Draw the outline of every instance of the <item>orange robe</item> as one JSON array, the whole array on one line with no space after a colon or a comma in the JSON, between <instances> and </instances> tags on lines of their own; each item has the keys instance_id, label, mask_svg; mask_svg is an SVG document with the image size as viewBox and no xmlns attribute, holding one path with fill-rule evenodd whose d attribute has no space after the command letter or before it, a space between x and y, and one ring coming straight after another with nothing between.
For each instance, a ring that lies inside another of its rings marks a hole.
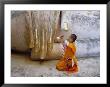
<instances>
[{"instance_id":1,"label":"orange robe","mask_svg":"<svg viewBox=\"0 0 110 87\"><path fill-rule=\"evenodd\" d=\"M57 63L56 68L57 69L61 71L76 71L74 72L78 71L77 62L77 58L75 57L76 47L74 43L69 43L66 47L64 55L64 57L60 59L61 60ZM73 60L75 64L74 65L73 67L72 64L72 60Z\"/></svg>"}]
</instances>

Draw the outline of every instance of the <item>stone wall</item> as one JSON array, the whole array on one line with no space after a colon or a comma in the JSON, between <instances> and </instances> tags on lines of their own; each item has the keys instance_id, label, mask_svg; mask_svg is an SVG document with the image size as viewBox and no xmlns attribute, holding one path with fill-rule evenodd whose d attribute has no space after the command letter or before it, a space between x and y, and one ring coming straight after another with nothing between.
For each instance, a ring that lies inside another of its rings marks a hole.
<instances>
[{"instance_id":1,"label":"stone wall","mask_svg":"<svg viewBox=\"0 0 110 87\"><path fill-rule=\"evenodd\" d=\"M62 11L62 20L61 25L62 33L65 34L65 39L72 33L76 34L78 39L77 39L76 43L77 47L77 56L80 57L98 56L99 56L100 52L100 11L80 11L74 10L76 11ZM67 23L68 25L68 31L65 32L63 31L64 27L64 23Z\"/></svg>"},{"instance_id":2,"label":"stone wall","mask_svg":"<svg viewBox=\"0 0 110 87\"><path fill-rule=\"evenodd\" d=\"M28 50L28 45L26 39L26 30L27 32L25 25L25 11L12 11L11 14L11 20L12 18L11 23L11 48L14 50L22 51L23 52Z\"/></svg>"}]
</instances>

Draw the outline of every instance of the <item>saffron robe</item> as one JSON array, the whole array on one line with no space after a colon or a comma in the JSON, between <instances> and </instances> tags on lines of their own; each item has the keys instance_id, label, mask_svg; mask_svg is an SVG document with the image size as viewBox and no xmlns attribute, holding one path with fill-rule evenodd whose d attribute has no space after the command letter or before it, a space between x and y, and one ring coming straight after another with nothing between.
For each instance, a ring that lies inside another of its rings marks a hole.
<instances>
[{"instance_id":1,"label":"saffron robe","mask_svg":"<svg viewBox=\"0 0 110 87\"><path fill-rule=\"evenodd\" d=\"M69 43L68 41L64 41L66 42L66 46L64 45L65 50L64 48L64 54L63 59L62 57L58 63L57 62L56 69L58 69L60 71L73 71L77 72L78 71L77 60L76 55L75 57L76 49L75 43ZM74 64L73 66L73 62L74 60Z\"/></svg>"}]
</instances>

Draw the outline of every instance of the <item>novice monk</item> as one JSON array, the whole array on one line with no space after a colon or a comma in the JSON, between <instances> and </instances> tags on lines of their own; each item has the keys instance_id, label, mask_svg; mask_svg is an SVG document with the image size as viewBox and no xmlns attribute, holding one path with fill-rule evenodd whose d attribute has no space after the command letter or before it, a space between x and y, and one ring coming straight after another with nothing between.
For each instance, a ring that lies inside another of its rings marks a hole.
<instances>
[{"instance_id":1,"label":"novice monk","mask_svg":"<svg viewBox=\"0 0 110 87\"><path fill-rule=\"evenodd\" d=\"M61 71L67 71L78 72L78 67L77 58L75 56L76 50L75 41L77 38L78 37L74 34L71 34L68 40L65 40L65 43L63 44L64 48L64 53L65 51L64 56L64 57L60 59L61 60L57 63L56 68L57 69ZM60 39L62 40L63 35L62 37L61 35ZM74 65L73 63L74 61Z\"/></svg>"}]
</instances>

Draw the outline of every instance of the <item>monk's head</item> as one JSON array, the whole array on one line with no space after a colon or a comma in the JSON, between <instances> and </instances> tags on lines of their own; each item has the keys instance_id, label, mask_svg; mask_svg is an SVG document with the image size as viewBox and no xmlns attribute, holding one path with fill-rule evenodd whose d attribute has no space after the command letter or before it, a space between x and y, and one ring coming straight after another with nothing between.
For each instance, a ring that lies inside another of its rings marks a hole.
<instances>
[{"instance_id":1,"label":"monk's head","mask_svg":"<svg viewBox=\"0 0 110 87\"><path fill-rule=\"evenodd\" d=\"M69 42L74 43L72 42L76 42L74 41L78 38L77 37L75 34L71 34L69 38Z\"/></svg>"}]
</instances>

